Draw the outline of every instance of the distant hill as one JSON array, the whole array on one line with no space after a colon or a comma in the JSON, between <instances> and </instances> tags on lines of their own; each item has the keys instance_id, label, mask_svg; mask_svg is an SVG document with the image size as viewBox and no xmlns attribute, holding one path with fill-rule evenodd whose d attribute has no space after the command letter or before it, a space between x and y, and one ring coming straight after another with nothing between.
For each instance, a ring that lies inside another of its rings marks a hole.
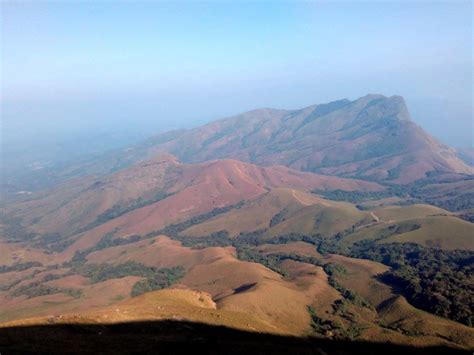
<instances>
[{"instance_id":1,"label":"distant hill","mask_svg":"<svg viewBox=\"0 0 474 355\"><path fill-rule=\"evenodd\" d=\"M470 166L474 166L474 148L470 147L468 148L460 148L456 149L458 157Z\"/></svg>"},{"instance_id":2,"label":"distant hill","mask_svg":"<svg viewBox=\"0 0 474 355\"><path fill-rule=\"evenodd\" d=\"M106 175L152 157L159 153L171 153L184 162L202 162L214 159L234 159L265 166L284 165L295 169L345 177L353 177L400 184L406 184L425 177L431 173L448 173L473 174L474 169L465 162L466 151L457 151L440 143L411 121L404 99L399 96L368 95L353 101L345 99L295 110L259 109L216 121L193 129L183 129L160 134L125 149L118 149L92 157L56 166L24 171L13 176L5 175L1 186L4 193L10 195L22 190L38 190L57 185L63 181L85 175Z\"/></svg>"},{"instance_id":3,"label":"distant hill","mask_svg":"<svg viewBox=\"0 0 474 355\"><path fill-rule=\"evenodd\" d=\"M201 163L181 163L173 155L163 154L106 176L80 178L66 182L54 189L25 196L25 201L13 203L3 209L0 238L0 321L15 321L2 326L53 323L82 325L88 322L187 320L248 330L303 336L312 335L333 339L356 339L420 346L437 345L468 348L473 345L473 331L470 325L467 263L472 254L471 237L474 225L441 208L427 205L392 206L376 205L369 209L348 202L327 200L320 195L333 191L358 196L383 194L387 188L373 182L303 172L283 166L263 167L235 160L213 160ZM424 263L421 268L411 265L399 270L397 260L418 255ZM413 296L402 283L408 276L419 292ZM428 303L425 299L432 287L442 293ZM170 286L184 291L151 293ZM400 277L401 281L380 281L382 277ZM457 287L449 288L439 282L448 280ZM420 328L419 321L430 326Z\"/></svg>"},{"instance_id":4,"label":"distant hill","mask_svg":"<svg viewBox=\"0 0 474 355\"><path fill-rule=\"evenodd\" d=\"M352 204L325 200L315 195L293 189L283 188L274 189L258 198L247 203L239 209L235 209L211 219L206 222L193 226L181 233L186 236L200 237L223 231L227 231L232 239L242 233L259 233L262 239L294 233L298 233L302 235L312 235L318 233L324 236L331 236L348 228L355 224L361 223L368 224L372 219L369 212L359 210Z\"/></svg>"},{"instance_id":5,"label":"distant hill","mask_svg":"<svg viewBox=\"0 0 474 355\"><path fill-rule=\"evenodd\" d=\"M12 189L27 183L35 191L23 191L2 201L0 212L0 352L5 341L3 334L27 335L18 325L47 335L54 324L67 339L68 329L92 331L116 333L117 329L136 329L132 324L151 324L174 337L176 323L207 332L225 325L237 332L298 336L311 342L324 338L335 342L360 341L401 344L412 347L437 346L469 350L474 345L472 275L474 255L473 230L474 173L456 156L458 152L439 143L412 122L402 98L369 95L354 101L345 100L294 110L263 109L224 119L193 129L168 132L131 147L81 161L7 181Z\"/></svg>"},{"instance_id":6,"label":"distant hill","mask_svg":"<svg viewBox=\"0 0 474 355\"><path fill-rule=\"evenodd\" d=\"M407 183L425 177L428 172L452 172L470 174L474 171L456 156L456 151L440 143L411 121L405 102L402 97L396 96L368 95L353 101L345 99L325 104L315 105L298 110L260 109L214 122L198 128L155 137L149 140L149 144L154 149L166 151L176 155L182 160L196 162L220 158L231 158L263 165L275 165L280 164L301 170L317 172L332 175L347 176L399 183Z\"/></svg>"},{"instance_id":7,"label":"distant hill","mask_svg":"<svg viewBox=\"0 0 474 355\"><path fill-rule=\"evenodd\" d=\"M237 204L242 201L255 198L276 187L288 187L310 191L314 189L326 190L367 191L380 191L384 188L376 183L366 181L326 176L294 170L283 166L273 167L259 167L252 164L231 160L219 160L196 164L182 164L172 155L159 155L153 159L141 162L131 167L102 178L82 178L64 184L54 189L29 195L25 201L12 204L2 210L4 223L15 221L16 226L23 225L31 232L39 234L45 243L54 243L73 235L86 232L102 234L116 230L120 230L122 234L144 234L213 210ZM26 238L19 233L17 237L21 240ZM7 233L11 239L15 237L12 233Z\"/></svg>"}]
</instances>

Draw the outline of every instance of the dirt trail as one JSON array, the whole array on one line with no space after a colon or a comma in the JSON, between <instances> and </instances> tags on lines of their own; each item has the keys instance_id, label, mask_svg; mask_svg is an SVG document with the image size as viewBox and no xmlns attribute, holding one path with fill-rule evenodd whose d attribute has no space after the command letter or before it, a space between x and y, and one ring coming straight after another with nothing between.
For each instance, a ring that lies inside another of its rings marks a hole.
<instances>
[{"instance_id":1,"label":"dirt trail","mask_svg":"<svg viewBox=\"0 0 474 355\"><path fill-rule=\"evenodd\" d=\"M308 202L306 200L306 202L301 199L301 198L297 196L296 192L297 191L293 189L292 192L293 197L300 203L305 206L309 206L313 204L314 203Z\"/></svg>"},{"instance_id":2,"label":"dirt trail","mask_svg":"<svg viewBox=\"0 0 474 355\"><path fill-rule=\"evenodd\" d=\"M376 215L374 214L376 213L370 212L370 214L374 221L379 222L380 222L380 218Z\"/></svg>"},{"instance_id":3,"label":"dirt trail","mask_svg":"<svg viewBox=\"0 0 474 355\"><path fill-rule=\"evenodd\" d=\"M371 212L370 211L370 215L374 221L369 223L361 225L355 228L354 231L361 230L359 229L370 227L378 224L383 223L380 219L375 213Z\"/></svg>"}]
</instances>

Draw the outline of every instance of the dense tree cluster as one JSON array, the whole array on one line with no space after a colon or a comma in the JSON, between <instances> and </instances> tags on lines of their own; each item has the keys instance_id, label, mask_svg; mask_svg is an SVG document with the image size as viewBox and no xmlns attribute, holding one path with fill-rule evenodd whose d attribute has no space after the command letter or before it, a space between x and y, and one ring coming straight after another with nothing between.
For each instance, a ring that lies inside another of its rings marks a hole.
<instances>
[{"instance_id":1,"label":"dense tree cluster","mask_svg":"<svg viewBox=\"0 0 474 355\"><path fill-rule=\"evenodd\" d=\"M315 333L325 335L323 336L338 339L348 339L352 340L355 339L361 335L362 327L355 322L351 321L346 309L347 305L347 300L338 300L334 305L333 314L342 316L347 321L345 325L338 319L326 319L318 316L314 308L310 306L307 308L311 319L310 324Z\"/></svg>"},{"instance_id":2,"label":"dense tree cluster","mask_svg":"<svg viewBox=\"0 0 474 355\"><path fill-rule=\"evenodd\" d=\"M82 291L78 289L67 288L53 287L43 284L42 281L38 281L16 288L11 294L16 297L21 296L26 296L28 299L41 296L50 295L60 293L64 293L72 297L76 298L80 298L82 295Z\"/></svg>"},{"instance_id":3,"label":"dense tree cluster","mask_svg":"<svg viewBox=\"0 0 474 355\"><path fill-rule=\"evenodd\" d=\"M224 207L216 208L208 212L191 218L183 222L175 224L171 224L160 230L151 232L143 237L147 238L162 234L171 237L178 237L179 233L180 233L194 225L202 223L216 216L227 212L233 209L239 208L244 205L244 200L236 204Z\"/></svg>"},{"instance_id":4,"label":"dense tree cluster","mask_svg":"<svg viewBox=\"0 0 474 355\"><path fill-rule=\"evenodd\" d=\"M261 253L252 249L248 247L240 247L238 250L238 255L237 255L240 260L252 262L259 263L272 270L280 274L285 277L287 276L287 272L282 269L279 265L282 260L280 255L271 254L267 254Z\"/></svg>"},{"instance_id":5,"label":"dense tree cluster","mask_svg":"<svg viewBox=\"0 0 474 355\"><path fill-rule=\"evenodd\" d=\"M366 308L373 309L373 305L361 296L355 292L345 288L336 280L337 274L346 274L347 272L343 266L338 264L328 263L323 266L324 270L328 276L328 283L334 288L341 293L344 298L357 306Z\"/></svg>"},{"instance_id":6,"label":"dense tree cluster","mask_svg":"<svg viewBox=\"0 0 474 355\"><path fill-rule=\"evenodd\" d=\"M463 219L472 223L474 223L474 210L469 210L471 211L467 211L459 215L458 214L459 218ZM473 198L474 200L474 197L472 197Z\"/></svg>"},{"instance_id":7,"label":"dense tree cluster","mask_svg":"<svg viewBox=\"0 0 474 355\"><path fill-rule=\"evenodd\" d=\"M163 268L158 270L152 274L147 277L147 278L137 282L134 286L131 293L132 297L134 297L142 294L148 292L165 288L170 286L178 280L184 276L184 269L181 267L174 267L172 268Z\"/></svg>"},{"instance_id":8,"label":"dense tree cluster","mask_svg":"<svg viewBox=\"0 0 474 355\"><path fill-rule=\"evenodd\" d=\"M401 288L409 301L415 306L441 316L455 320L470 326L474 326L474 284L473 280L474 274L474 253L460 250L450 251L422 247L416 244L395 244L372 245L369 249L363 250L354 249L353 256L379 261L393 268L382 276L382 280Z\"/></svg>"},{"instance_id":9,"label":"dense tree cluster","mask_svg":"<svg viewBox=\"0 0 474 355\"><path fill-rule=\"evenodd\" d=\"M33 267L41 267L44 265L43 264L39 262L33 261L34 262L18 263L11 265L1 265L0 268L0 273L14 272L18 272L26 270Z\"/></svg>"},{"instance_id":10,"label":"dense tree cluster","mask_svg":"<svg viewBox=\"0 0 474 355\"><path fill-rule=\"evenodd\" d=\"M105 264L92 264L82 265L75 268L76 272L90 279L92 283L96 283L105 281L109 279L114 279L129 276L138 276L144 278L135 284L130 295L135 296L143 293L168 287L184 276L184 269L180 266L169 268L159 268L151 267L132 261L128 261L119 265Z\"/></svg>"},{"instance_id":11,"label":"dense tree cluster","mask_svg":"<svg viewBox=\"0 0 474 355\"><path fill-rule=\"evenodd\" d=\"M400 197L408 200L400 204L407 204L415 202L422 202L437 206L450 211L459 211L474 208L474 193L470 192L459 194L451 192L442 196L432 196L433 190L427 188L433 184L453 182L457 180L443 179L438 177L439 173L430 173L427 177L423 178L409 184L403 185L386 184L385 190L381 191L357 191L333 190L329 191L316 189L311 191L328 199L338 201L345 201L357 204L369 200L376 200L391 197ZM468 176L464 177L464 181L472 180L472 177Z\"/></svg>"},{"instance_id":12,"label":"dense tree cluster","mask_svg":"<svg viewBox=\"0 0 474 355\"><path fill-rule=\"evenodd\" d=\"M452 196L454 197L444 199L440 198L427 198L424 200L428 203L450 211L459 211L474 208L474 193L464 193L457 196Z\"/></svg>"},{"instance_id":13,"label":"dense tree cluster","mask_svg":"<svg viewBox=\"0 0 474 355\"><path fill-rule=\"evenodd\" d=\"M150 198L144 199L146 198L141 197L127 204L121 205L119 204L115 205L98 216L96 220L92 225L95 226L102 224L108 221L119 217L124 214L136 209L158 202L172 195L166 192L160 191ZM92 228L88 225L88 229Z\"/></svg>"},{"instance_id":14,"label":"dense tree cluster","mask_svg":"<svg viewBox=\"0 0 474 355\"><path fill-rule=\"evenodd\" d=\"M99 241L96 245L87 249L80 251L76 251L71 261L67 262L62 265L65 267L77 267L86 263L87 259L86 258L90 253L112 247L133 243L141 240L145 238L138 235L133 235L126 238L113 238L116 231L111 231L113 232L106 233Z\"/></svg>"},{"instance_id":15,"label":"dense tree cluster","mask_svg":"<svg viewBox=\"0 0 474 355\"><path fill-rule=\"evenodd\" d=\"M54 233L52 234L48 234L39 236L38 241L34 245L45 249L48 253L55 252L61 252L74 243L76 239L73 237L68 237L64 238L63 236L58 233Z\"/></svg>"},{"instance_id":16,"label":"dense tree cluster","mask_svg":"<svg viewBox=\"0 0 474 355\"><path fill-rule=\"evenodd\" d=\"M280 274L285 277L287 276L287 272L280 267L280 263L285 260L290 260L298 262L306 263L322 267L328 275L328 281L330 285L340 292L344 299L357 306L373 309L372 305L358 294L345 288L336 279L337 274L346 274L344 267L338 264L326 263L319 259L311 256L304 256L296 254L276 253L262 253L246 246L240 246L238 249L238 259L248 261L259 263Z\"/></svg>"},{"instance_id":17,"label":"dense tree cluster","mask_svg":"<svg viewBox=\"0 0 474 355\"><path fill-rule=\"evenodd\" d=\"M428 248L412 243L400 243L378 244L373 240L364 240L346 248L339 248L338 243L321 241L318 251L336 253L353 257L367 259L380 262L393 268L381 276L381 280L395 287L403 293L412 305L438 315L472 326L474 325L474 318L473 314L474 306L474 253L470 251L458 250L444 250L433 248Z\"/></svg>"},{"instance_id":18,"label":"dense tree cluster","mask_svg":"<svg viewBox=\"0 0 474 355\"><path fill-rule=\"evenodd\" d=\"M38 234L31 232L24 227L21 222L21 219L17 217L13 217L2 213L0 213L0 223L2 226L2 237L11 242L19 242L30 241L34 239Z\"/></svg>"},{"instance_id":19,"label":"dense tree cluster","mask_svg":"<svg viewBox=\"0 0 474 355\"><path fill-rule=\"evenodd\" d=\"M111 264L89 264L83 265L75 269L76 272L90 279L92 283L102 282L109 279L121 278L128 276L137 276L152 279L162 275L168 275L175 277L183 273L183 269L179 267L169 269L165 268L159 269L152 267L150 267L140 263L132 261L127 261L127 262L115 265Z\"/></svg>"},{"instance_id":20,"label":"dense tree cluster","mask_svg":"<svg viewBox=\"0 0 474 355\"><path fill-rule=\"evenodd\" d=\"M284 221L285 219L285 215L286 215L288 211L287 208L285 208L279 212L272 217L270 221L269 226L270 228Z\"/></svg>"},{"instance_id":21,"label":"dense tree cluster","mask_svg":"<svg viewBox=\"0 0 474 355\"><path fill-rule=\"evenodd\" d=\"M337 189L338 190L325 191L327 190L313 190L312 192L320 195L328 199L336 201L343 201L350 202L355 204L367 200L373 200L385 198L389 197L394 195L392 191L388 190L380 191L349 191Z\"/></svg>"}]
</instances>

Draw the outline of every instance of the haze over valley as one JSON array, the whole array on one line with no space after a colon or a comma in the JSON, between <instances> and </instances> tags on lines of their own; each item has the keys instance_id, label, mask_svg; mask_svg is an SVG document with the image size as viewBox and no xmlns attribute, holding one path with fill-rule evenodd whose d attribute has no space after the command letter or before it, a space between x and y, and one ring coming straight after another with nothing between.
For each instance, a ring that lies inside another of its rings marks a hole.
<instances>
[{"instance_id":1,"label":"haze over valley","mask_svg":"<svg viewBox=\"0 0 474 355\"><path fill-rule=\"evenodd\" d=\"M474 161L465 123L473 88L466 90L466 28L467 3L325 3L218 3L22 4L5 3L6 64L1 65L11 91L1 94L6 127L2 142L0 221L0 353L63 353L73 349L86 353L203 353L392 354L469 354L474 348ZM52 40L39 47L31 30L18 27L28 19L39 25L37 37ZM329 18L339 36L320 31ZM354 23L355 37L338 27ZM247 44L254 50L236 51L232 44ZM31 43L31 61L25 55L26 45ZM57 73L67 73L70 83ZM102 100L91 99L100 91ZM423 115L436 111L431 120ZM439 123L448 115L451 123ZM338 68L347 73L343 81ZM425 107L421 102L437 102Z\"/></svg>"},{"instance_id":2,"label":"haze over valley","mask_svg":"<svg viewBox=\"0 0 474 355\"><path fill-rule=\"evenodd\" d=\"M296 336L323 336L335 339L367 340L407 345L471 347L473 342L469 264L474 248L472 237L473 168L459 159L455 150L443 145L412 122L403 98L368 95L354 101L342 100L295 110L261 109L219 120L200 127L160 134L128 148L117 150L49 172L57 178L27 194L12 195L2 207L2 320L6 329L19 325L143 321L180 318L239 329ZM144 302L167 305L157 312L143 306ZM448 278L457 285L455 290L446 287L441 280ZM419 321L440 326L420 329ZM33 184L28 178L17 183Z\"/></svg>"}]
</instances>

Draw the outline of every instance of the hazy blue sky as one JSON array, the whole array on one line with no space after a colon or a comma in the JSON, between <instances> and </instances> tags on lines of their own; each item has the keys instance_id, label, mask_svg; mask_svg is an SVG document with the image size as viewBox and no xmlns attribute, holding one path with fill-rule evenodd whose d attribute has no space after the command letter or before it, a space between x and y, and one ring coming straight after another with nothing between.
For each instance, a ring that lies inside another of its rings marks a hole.
<instances>
[{"instance_id":1,"label":"hazy blue sky","mask_svg":"<svg viewBox=\"0 0 474 355\"><path fill-rule=\"evenodd\" d=\"M133 134L140 132L151 135L160 129L190 125L260 107L296 108L346 97L353 99L368 93L399 94L406 98L414 120L443 141L455 146L472 146L472 7L470 1L428 2L395 1L361 2L256 2L228 1L202 2L106 1L16 2L2 1L2 35L1 98L4 137L28 139L55 139L59 136L67 137L92 130L103 132L113 129Z\"/></svg>"}]
</instances>

